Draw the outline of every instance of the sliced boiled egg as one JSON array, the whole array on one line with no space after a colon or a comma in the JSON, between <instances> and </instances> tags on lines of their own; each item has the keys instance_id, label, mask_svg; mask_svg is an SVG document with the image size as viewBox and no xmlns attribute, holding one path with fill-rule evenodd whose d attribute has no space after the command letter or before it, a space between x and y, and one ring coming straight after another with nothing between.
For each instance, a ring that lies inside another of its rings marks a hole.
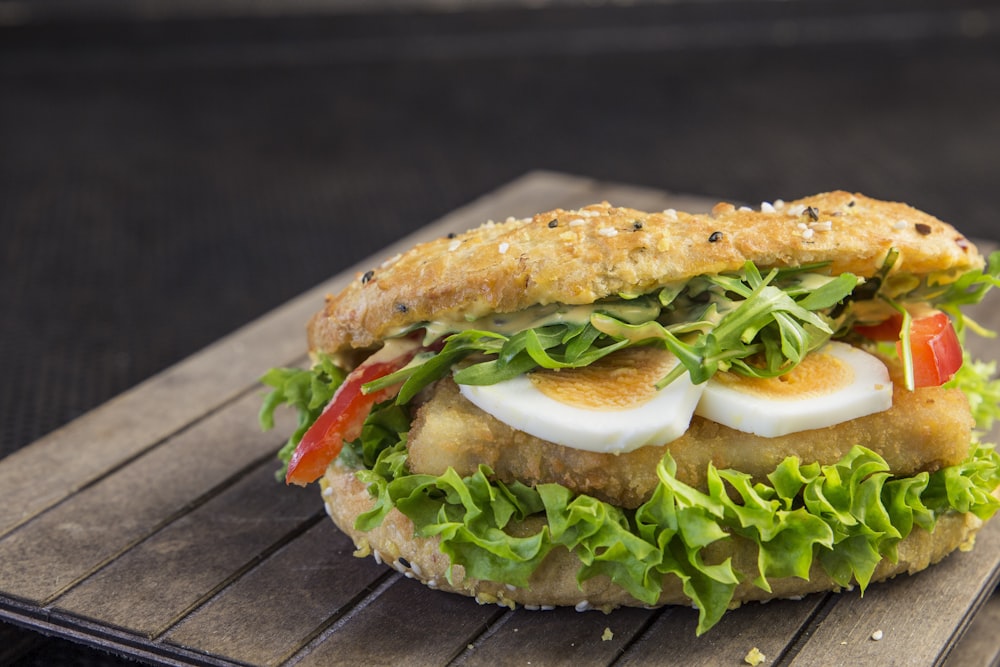
<instances>
[{"instance_id":1,"label":"sliced boiled egg","mask_svg":"<svg viewBox=\"0 0 1000 667\"><path fill-rule=\"evenodd\" d=\"M483 386L459 385L462 395L478 407L511 427L547 441L583 450L605 453L623 453L647 445L667 443L681 436L687 429L705 385L694 386L686 373L663 389L657 391L655 384L678 363L676 357L661 348L637 347L618 351L584 368L536 371L499 383Z\"/></svg>"},{"instance_id":2,"label":"sliced boiled egg","mask_svg":"<svg viewBox=\"0 0 1000 667\"><path fill-rule=\"evenodd\" d=\"M892 404L892 386L888 371L879 359L860 349L844 343L831 341L822 348L806 356L798 366L785 375L774 378L752 378L729 372L716 374L709 380L696 410L697 415L737 430L766 437L775 437L801 431L825 427L889 409Z\"/></svg>"}]
</instances>

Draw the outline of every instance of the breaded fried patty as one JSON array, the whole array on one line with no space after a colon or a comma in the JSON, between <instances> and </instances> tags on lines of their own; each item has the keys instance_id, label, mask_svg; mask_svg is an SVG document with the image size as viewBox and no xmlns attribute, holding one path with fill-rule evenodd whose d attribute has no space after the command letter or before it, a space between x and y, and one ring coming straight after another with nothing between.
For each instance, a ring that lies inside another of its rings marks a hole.
<instances>
[{"instance_id":1,"label":"breaded fried patty","mask_svg":"<svg viewBox=\"0 0 1000 667\"><path fill-rule=\"evenodd\" d=\"M758 482L788 456L798 456L806 463L833 464L857 444L879 453L897 476L908 476L960 463L968 456L973 424L965 394L957 389L926 387L910 392L896 385L892 409L832 426L771 438L744 433L695 416L686 434L668 445L643 447L625 454L607 454L584 451L547 442L506 425L465 400L452 380L440 380L418 412L408 438L410 471L440 476L450 466L463 476L474 473L481 463L492 468L497 478L508 483L516 480L529 484L556 482L578 493L587 494L619 506L633 508L649 499L657 483L656 466L668 449L677 464L677 478L704 490L708 463L749 473Z\"/></svg>"}]
</instances>

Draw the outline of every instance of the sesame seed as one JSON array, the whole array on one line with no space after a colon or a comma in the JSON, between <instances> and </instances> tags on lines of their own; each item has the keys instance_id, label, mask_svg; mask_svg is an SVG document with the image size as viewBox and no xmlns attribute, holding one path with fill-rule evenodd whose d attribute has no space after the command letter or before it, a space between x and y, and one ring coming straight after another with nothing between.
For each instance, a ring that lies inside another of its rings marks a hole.
<instances>
[{"instance_id":1,"label":"sesame seed","mask_svg":"<svg viewBox=\"0 0 1000 667\"><path fill-rule=\"evenodd\" d=\"M875 641L879 641L883 639L884 635L883 631L879 629L873 632L871 636L871 639Z\"/></svg>"},{"instance_id":2,"label":"sesame seed","mask_svg":"<svg viewBox=\"0 0 1000 667\"><path fill-rule=\"evenodd\" d=\"M574 219L569 222L569 226L572 227L582 226L582 225L586 224L586 221L581 218L578 218Z\"/></svg>"},{"instance_id":3,"label":"sesame seed","mask_svg":"<svg viewBox=\"0 0 1000 667\"><path fill-rule=\"evenodd\" d=\"M797 223L797 228L801 230L804 230L808 228L808 225L804 224L806 223L799 222L801 223Z\"/></svg>"},{"instance_id":4,"label":"sesame seed","mask_svg":"<svg viewBox=\"0 0 1000 667\"><path fill-rule=\"evenodd\" d=\"M715 243L719 241L723 238L723 233L720 231L713 231L708 238L709 243Z\"/></svg>"},{"instance_id":5,"label":"sesame seed","mask_svg":"<svg viewBox=\"0 0 1000 667\"><path fill-rule=\"evenodd\" d=\"M738 210L742 212L752 212L753 210L751 207L747 206L740 206Z\"/></svg>"},{"instance_id":6,"label":"sesame seed","mask_svg":"<svg viewBox=\"0 0 1000 667\"><path fill-rule=\"evenodd\" d=\"M762 202L760 206L761 212L766 213L774 213L776 209L771 203L767 202Z\"/></svg>"},{"instance_id":7,"label":"sesame seed","mask_svg":"<svg viewBox=\"0 0 1000 667\"><path fill-rule=\"evenodd\" d=\"M547 223L549 228L554 228L558 226L558 219L552 219Z\"/></svg>"},{"instance_id":8,"label":"sesame seed","mask_svg":"<svg viewBox=\"0 0 1000 667\"><path fill-rule=\"evenodd\" d=\"M923 223L915 223L915 229L919 234L923 235L927 235L931 233L932 229L930 225Z\"/></svg>"},{"instance_id":9,"label":"sesame seed","mask_svg":"<svg viewBox=\"0 0 1000 667\"><path fill-rule=\"evenodd\" d=\"M802 238L805 239L811 239L814 235L814 230L810 228L808 228L802 231Z\"/></svg>"},{"instance_id":10,"label":"sesame seed","mask_svg":"<svg viewBox=\"0 0 1000 667\"><path fill-rule=\"evenodd\" d=\"M575 605L575 611L580 612L586 611L592 608L590 603L586 600L582 600Z\"/></svg>"},{"instance_id":11,"label":"sesame seed","mask_svg":"<svg viewBox=\"0 0 1000 667\"><path fill-rule=\"evenodd\" d=\"M448 247L448 250L452 252L456 250L461 246L462 242L462 241L456 239L456 240L451 241Z\"/></svg>"},{"instance_id":12,"label":"sesame seed","mask_svg":"<svg viewBox=\"0 0 1000 667\"><path fill-rule=\"evenodd\" d=\"M777 210L784 208L785 204L785 202L781 199L775 199L773 203L773 207Z\"/></svg>"},{"instance_id":13,"label":"sesame seed","mask_svg":"<svg viewBox=\"0 0 1000 667\"><path fill-rule=\"evenodd\" d=\"M678 219L676 210L672 208L668 208L663 211L663 213L668 219L672 220L676 220Z\"/></svg>"},{"instance_id":14,"label":"sesame seed","mask_svg":"<svg viewBox=\"0 0 1000 667\"><path fill-rule=\"evenodd\" d=\"M598 230L598 234L605 237L612 237L617 236L618 232L617 229L608 227L610 228L602 228Z\"/></svg>"},{"instance_id":15,"label":"sesame seed","mask_svg":"<svg viewBox=\"0 0 1000 667\"><path fill-rule=\"evenodd\" d=\"M499 244L498 249L500 254L506 254L506 253L510 247L508 242L503 242Z\"/></svg>"},{"instance_id":16,"label":"sesame seed","mask_svg":"<svg viewBox=\"0 0 1000 667\"><path fill-rule=\"evenodd\" d=\"M513 216L509 216L505 221L507 223L513 223L517 221Z\"/></svg>"},{"instance_id":17,"label":"sesame seed","mask_svg":"<svg viewBox=\"0 0 1000 667\"><path fill-rule=\"evenodd\" d=\"M374 270L368 270L361 278L361 283L366 284L373 278L374 274Z\"/></svg>"},{"instance_id":18,"label":"sesame seed","mask_svg":"<svg viewBox=\"0 0 1000 667\"><path fill-rule=\"evenodd\" d=\"M819 209L812 206L808 206L805 211L813 221L818 221L819 217Z\"/></svg>"},{"instance_id":19,"label":"sesame seed","mask_svg":"<svg viewBox=\"0 0 1000 667\"><path fill-rule=\"evenodd\" d=\"M798 205L792 206L788 209L787 214L792 217L797 217L803 214L806 209L805 205L797 204Z\"/></svg>"},{"instance_id":20,"label":"sesame seed","mask_svg":"<svg viewBox=\"0 0 1000 667\"><path fill-rule=\"evenodd\" d=\"M832 220L825 220L827 221L822 221L811 223L810 226L813 230L818 231L832 231Z\"/></svg>"},{"instance_id":21,"label":"sesame seed","mask_svg":"<svg viewBox=\"0 0 1000 667\"><path fill-rule=\"evenodd\" d=\"M907 228L908 224L906 220L897 220L893 225L893 229L897 230L901 230Z\"/></svg>"}]
</instances>

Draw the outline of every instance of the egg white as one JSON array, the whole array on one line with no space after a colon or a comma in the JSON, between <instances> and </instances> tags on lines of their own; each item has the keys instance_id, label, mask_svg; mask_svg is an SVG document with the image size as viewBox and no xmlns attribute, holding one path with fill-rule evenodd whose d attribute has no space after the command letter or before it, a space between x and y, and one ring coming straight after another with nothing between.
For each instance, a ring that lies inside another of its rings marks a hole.
<instances>
[{"instance_id":1,"label":"egg white","mask_svg":"<svg viewBox=\"0 0 1000 667\"><path fill-rule=\"evenodd\" d=\"M735 379L728 382L717 376L700 385L693 385L687 372L646 400L623 407L611 405L584 407L559 400L541 391L527 374L497 384L481 386L459 385L462 395L478 407L511 427L547 441L582 450L603 453L623 453L648 445L664 445L682 436L689 426L693 414L737 430L765 437L774 437L832 425L888 409L892 404L892 385L887 368L879 359L858 348L839 342L829 342L802 365L817 376L817 382L788 383L789 378L763 380L764 383L785 383L778 392L755 390L761 380L746 382Z\"/></svg>"},{"instance_id":2,"label":"egg white","mask_svg":"<svg viewBox=\"0 0 1000 667\"><path fill-rule=\"evenodd\" d=\"M511 427L550 442L582 450L604 453L624 453L643 446L664 444L680 437L687 429L705 385L694 385L686 373L662 390L651 393L649 400L624 408L609 406L598 409L571 405L556 399L539 390L529 377L524 375L495 384L482 386L459 385L462 395L478 407Z\"/></svg>"},{"instance_id":3,"label":"egg white","mask_svg":"<svg viewBox=\"0 0 1000 667\"><path fill-rule=\"evenodd\" d=\"M860 349L844 343L831 341L813 355L812 363L833 365L846 364L848 372L840 383L827 383L803 387L801 393L779 396L763 391L757 391L753 383L729 383L715 377L709 380L696 410L697 415L737 430L765 437L773 437L830 426L889 409L892 404L892 385L887 368L879 359ZM765 382L777 383L783 380L773 377Z\"/></svg>"}]
</instances>

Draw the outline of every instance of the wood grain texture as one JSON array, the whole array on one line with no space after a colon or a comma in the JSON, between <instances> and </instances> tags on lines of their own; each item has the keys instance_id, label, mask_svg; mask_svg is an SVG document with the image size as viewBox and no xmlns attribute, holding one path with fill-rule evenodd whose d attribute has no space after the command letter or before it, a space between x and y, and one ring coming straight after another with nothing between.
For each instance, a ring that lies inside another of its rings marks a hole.
<instances>
[{"instance_id":1,"label":"wood grain texture","mask_svg":"<svg viewBox=\"0 0 1000 667\"><path fill-rule=\"evenodd\" d=\"M303 362L305 321L320 306L324 293L338 289L362 269L418 241L474 226L485 220L605 200L643 208L705 210L714 202L650 189L541 172L525 176L423 228L67 426L0 462L0 618L161 664L263 665L394 664L436 665L537 664L557 665L738 664L756 646L771 664L935 664L961 652L952 649L988 597L1000 571L1000 523L985 528L974 551L954 554L930 571L872 587L864 594L819 594L800 600L747 605L730 613L704 637L695 637L696 611L686 608L622 609L609 614L562 609L546 612L479 605L471 599L434 592L371 560L354 557L354 545L325 518L316 489L287 488L273 480L273 453L291 428L292 416L284 412L274 433L260 433L255 420L263 391L256 380L267 367ZM1000 298L995 295L974 314L986 326L1000 329ZM969 346L981 358L997 358L996 341L972 339ZM975 647L971 659L998 654L993 637ZM870 639L876 628L883 632L880 642Z\"/></svg>"}]
</instances>

